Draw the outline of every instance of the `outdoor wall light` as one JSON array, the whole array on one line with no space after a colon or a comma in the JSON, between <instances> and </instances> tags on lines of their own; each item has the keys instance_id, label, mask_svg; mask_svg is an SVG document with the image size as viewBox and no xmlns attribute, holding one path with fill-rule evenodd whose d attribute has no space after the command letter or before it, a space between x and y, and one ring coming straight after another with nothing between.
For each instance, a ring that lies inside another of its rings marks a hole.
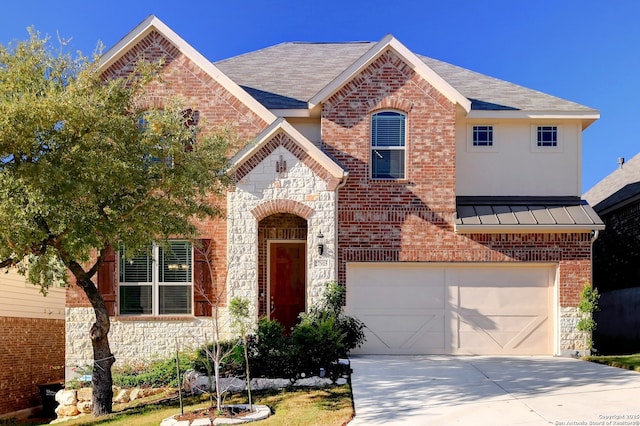
<instances>
[{"instance_id":1,"label":"outdoor wall light","mask_svg":"<svg viewBox=\"0 0 640 426\"><path fill-rule=\"evenodd\" d=\"M323 241L324 236L321 231L320 231L318 235L317 236L319 242L318 243L318 253L319 255L323 255L324 250L324 246Z\"/></svg>"}]
</instances>

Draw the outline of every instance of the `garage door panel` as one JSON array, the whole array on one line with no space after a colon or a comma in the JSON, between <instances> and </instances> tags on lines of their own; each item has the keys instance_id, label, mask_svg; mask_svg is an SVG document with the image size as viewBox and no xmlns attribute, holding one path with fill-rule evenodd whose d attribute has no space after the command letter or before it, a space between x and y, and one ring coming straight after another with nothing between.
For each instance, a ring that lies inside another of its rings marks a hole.
<instances>
[{"instance_id":1,"label":"garage door panel","mask_svg":"<svg viewBox=\"0 0 640 426\"><path fill-rule=\"evenodd\" d=\"M379 263L375 264L347 264L347 297L346 312L361 319L366 325L367 342L358 352L363 353L412 354L553 354L553 285L555 274L554 266L541 266L494 264L489 266L431 265L419 264Z\"/></svg>"},{"instance_id":2,"label":"garage door panel","mask_svg":"<svg viewBox=\"0 0 640 426\"><path fill-rule=\"evenodd\" d=\"M493 350L493 353L526 354L548 354L551 349L549 345L549 335L546 329L549 317L543 316L527 316L523 315L511 316L473 316L465 317L457 316L453 318L458 324L456 352L468 354L485 353Z\"/></svg>"},{"instance_id":3,"label":"garage door panel","mask_svg":"<svg viewBox=\"0 0 640 426\"><path fill-rule=\"evenodd\" d=\"M390 283L379 285L350 286L347 295L347 304L352 308L369 310L374 309L379 311L388 309L390 305L397 304L404 309L443 309L446 302L444 287L442 283L435 285L429 284L421 287L404 285L403 283ZM412 297L406 298L405 294L412 294Z\"/></svg>"},{"instance_id":4,"label":"garage door panel","mask_svg":"<svg viewBox=\"0 0 640 426\"><path fill-rule=\"evenodd\" d=\"M516 315L521 314L538 314L542 306L544 313L547 313L549 294L546 288L531 285L527 286L522 285L514 286L508 281L501 286L482 287L480 286L470 286L466 283L458 286L450 286L450 288L457 292L450 299L452 305L456 308L460 309L464 307L468 309L472 307L480 314L490 315L498 312L505 315L512 314Z\"/></svg>"},{"instance_id":5,"label":"garage door panel","mask_svg":"<svg viewBox=\"0 0 640 426\"><path fill-rule=\"evenodd\" d=\"M443 309L446 303L444 281L444 271L422 271L418 268L408 268L401 273L401 277L397 276L399 272L389 268L374 267L370 268L358 268L354 270L350 270L347 297L347 306L356 309L370 309L383 310L388 309L390 305L396 304L404 310L409 309ZM408 299L406 294L412 294Z\"/></svg>"},{"instance_id":6,"label":"garage door panel","mask_svg":"<svg viewBox=\"0 0 640 426\"><path fill-rule=\"evenodd\" d=\"M355 315L366 324L365 334L367 338L367 353L440 353L444 348L444 317L442 311L432 312L413 312L409 311L397 312L360 312Z\"/></svg>"}]
</instances>

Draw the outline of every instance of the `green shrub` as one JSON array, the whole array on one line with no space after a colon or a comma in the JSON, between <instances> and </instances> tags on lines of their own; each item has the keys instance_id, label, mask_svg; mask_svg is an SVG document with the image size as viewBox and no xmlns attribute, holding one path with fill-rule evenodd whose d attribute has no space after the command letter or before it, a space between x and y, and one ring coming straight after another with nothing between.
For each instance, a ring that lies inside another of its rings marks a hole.
<instances>
[{"instance_id":1,"label":"green shrub","mask_svg":"<svg viewBox=\"0 0 640 426\"><path fill-rule=\"evenodd\" d=\"M256 334L249 337L248 348L249 356L250 374L254 377L290 378L295 378L294 352L289 339L285 336L283 326L276 321L262 318L258 323Z\"/></svg>"},{"instance_id":2,"label":"green shrub","mask_svg":"<svg viewBox=\"0 0 640 426\"><path fill-rule=\"evenodd\" d=\"M362 345L365 340L364 328L365 326L363 322L356 318L344 315L343 310L343 304L345 299L346 291L345 287L335 282L330 282L326 286L322 297L318 303L310 309L309 313L302 315L303 320L307 319L314 323L329 315L333 317L337 328L342 336L341 341L341 350L338 357L346 357L354 349Z\"/></svg>"},{"instance_id":3,"label":"green shrub","mask_svg":"<svg viewBox=\"0 0 640 426\"><path fill-rule=\"evenodd\" d=\"M346 357L351 350L360 346L365 340L364 325L360 320L343 314L343 305L345 293L344 287L336 283L328 283L322 298L305 314L301 314L299 323L294 327L290 336L286 336L282 326L275 321L263 319L259 321L257 332L249 341L251 375L255 377L278 377L294 379L301 374L318 375L321 368L325 369L325 374L332 378L336 378L343 373L343 368L338 363L339 358Z\"/></svg>"},{"instance_id":4,"label":"green shrub","mask_svg":"<svg viewBox=\"0 0 640 426\"><path fill-rule=\"evenodd\" d=\"M169 358L155 360L148 363L132 364L113 368L113 381L114 385L127 388L138 387L177 387L180 385L181 377L178 381L176 366L176 358ZM185 371L194 367L194 357L186 354L180 354L178 358L181 376Z\"/></svg>"},{"instance_id":5,"label":"green shrub","mask_svg":"<svg viewBox=\"0 0 640 426\"><path fill-rule=\"evenodd\" d=\"M318 375L321 368L328 370L334 365L344 351L343 339L344 335L338 326L335 316L331 313L327 312L313 317L309 316L304 318L293 330L291 336L291 340L293 348L296 371L308 375Z\"/></svg>"}]
</instances>

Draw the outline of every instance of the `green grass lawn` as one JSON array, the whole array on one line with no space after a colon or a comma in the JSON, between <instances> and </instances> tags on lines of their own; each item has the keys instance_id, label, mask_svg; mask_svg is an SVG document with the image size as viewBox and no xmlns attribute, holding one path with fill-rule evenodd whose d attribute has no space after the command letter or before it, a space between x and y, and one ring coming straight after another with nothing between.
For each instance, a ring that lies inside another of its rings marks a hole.
<instances>
[{"instance_id":1,"label":"green grass lawn","mask_svg":"<svg viewBox=\"0 0 640 426\"><path fill-rule=\"evenodd\" d=\"M318 389L310 388L263 391L253 393L253 403L270 407L273 415L269 418L258 423L262 426L309 426L313 425L334 426L342 426L351 420L354 414L353 407L351 389L349 385L343 385ZM60 423L65 426L98 425L121 426L158 426L163 419L180 413L179 400L175 396L161 400L148 400L142 404L131 406L114 405L114 414L97 419L90 415ZM210 406L208 397L201 396L184 399L184 409L185 413L191 410ZM247 398L246 394L229 397L225 402L229 404L240 403L248 403ZM48 424L35 421L27 421L16 423L10 422L4 423L0 419L0 425L35 425Z\"/></svg>"},{"instance_id":2,"label":"green grass lawn","mask_svg":"<svg viewBox=\"0 0 640 426\"><path fill-rule=\"evenodd\" d=\"M635 354L631 355L607 356L593 356L585 357L586 360L593 362L609 365L611 366L640 372L640 354Z\"/></svg>"}]
</instances>

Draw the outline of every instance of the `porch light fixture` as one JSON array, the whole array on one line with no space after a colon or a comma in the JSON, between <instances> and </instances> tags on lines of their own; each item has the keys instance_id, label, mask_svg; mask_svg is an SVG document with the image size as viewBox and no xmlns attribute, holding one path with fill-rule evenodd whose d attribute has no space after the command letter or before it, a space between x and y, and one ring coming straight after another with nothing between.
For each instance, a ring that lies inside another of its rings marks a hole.
<instances>
[{"instance_id":1,"label":"porch light fixture","mask_svg":"<svg viewBox=\"0 0 640 426\"><path fill-rule=\"evenodd\" d=\"M318 253L320 256L323 255L324 249L324 245L322 241L323 241L324 236L321 231L320 231L318 235L317 236L319 242L317 247L318 249Z\"/></svg>"}]
</instances>

